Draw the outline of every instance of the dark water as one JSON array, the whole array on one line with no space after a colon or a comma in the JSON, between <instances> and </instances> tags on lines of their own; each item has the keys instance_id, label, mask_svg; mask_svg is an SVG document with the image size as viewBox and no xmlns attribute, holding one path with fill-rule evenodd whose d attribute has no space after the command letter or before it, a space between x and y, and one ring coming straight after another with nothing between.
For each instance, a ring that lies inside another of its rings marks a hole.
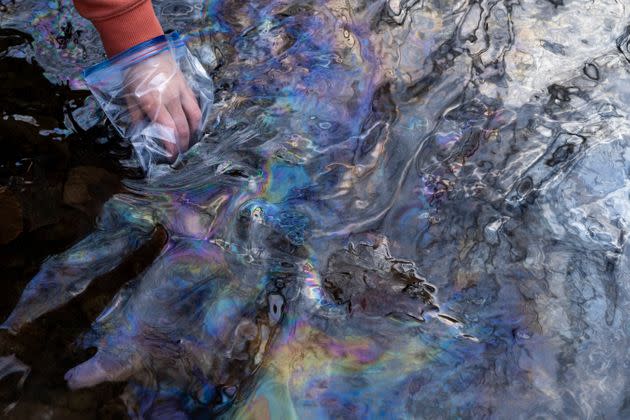
<instances>
[{"instance_id":1,"label":"dark water","mask_svg":"<svg viewBox=\"0 0 630 420\"><path fill-rule=\"evenodd\" d=\"M3 316L14 310L2 339L3 358L0 367L5 414L15 417L160 417L192 416L329 418L447 418L456 417L625 418L630 414L628 302L628 125L625 107L630 101L630 13L622 1L321 1L154 3L165 28L191 33L190 45L212 73L217 92L213 121L204 140L189 152L184 167L160 166L145 180L135 170L128 146L117 138L81 87L77 71L101 58L96 33L64 3L19 2L2 5L2 134L6 150L1 168L3 226Z\"/></svg>"}]
</instances>

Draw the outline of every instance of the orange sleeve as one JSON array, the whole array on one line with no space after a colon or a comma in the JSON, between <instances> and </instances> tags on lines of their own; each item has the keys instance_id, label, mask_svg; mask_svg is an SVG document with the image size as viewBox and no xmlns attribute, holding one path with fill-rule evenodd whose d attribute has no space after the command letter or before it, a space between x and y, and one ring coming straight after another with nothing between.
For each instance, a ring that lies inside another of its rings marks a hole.
<instances>
[{"instance_id":1,"label":"orange sleeve","mask_svg":"<svg viewBox=\"0 0 630 420\"><path fill-rule=\"evenodd\" d=\"M147 40L163 34L163 30L156 16L150 0L73 0L79 13L84 17L92 21L99 33L107 54L110 57Z\"/></svg>"}]
</instances>

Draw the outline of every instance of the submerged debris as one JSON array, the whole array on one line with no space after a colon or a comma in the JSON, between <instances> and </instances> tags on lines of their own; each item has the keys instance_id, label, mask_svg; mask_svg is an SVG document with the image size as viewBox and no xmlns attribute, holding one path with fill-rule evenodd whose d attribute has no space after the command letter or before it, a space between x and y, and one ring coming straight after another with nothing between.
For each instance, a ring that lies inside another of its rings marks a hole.
<instances>
[{"instance_id":1,"label":"submerged debris","mask_svg":"<svg viewBox=\"0 0 630 420\"><path fill-rule=\"evenodd\" d=\"M350 315L409 317L421 322L425 321L425 315L439 311L434 294L437 290L418 274L414 262L391 257L386 238L380 238L373 244L366 243L350 244L347 249L335 252L329 257L327 269L323 276L323 286L337 304L347 305L347 309Z\"/></svg>"}]
</instances>

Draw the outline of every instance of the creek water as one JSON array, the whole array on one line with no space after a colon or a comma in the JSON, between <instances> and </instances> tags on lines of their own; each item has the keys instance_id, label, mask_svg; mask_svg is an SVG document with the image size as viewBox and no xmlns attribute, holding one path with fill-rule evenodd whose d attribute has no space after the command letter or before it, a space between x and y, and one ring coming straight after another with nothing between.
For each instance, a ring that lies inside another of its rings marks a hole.
<instances>
[{"instance_id":1,"label":"creek water","mask_svg":"<svg viewBox=\"0 0 630 420\"><path fill-rule=\"evenodd\" d=\"M630 12L623 1L550 0L546 1L339 0L265 1L153 2L165 29L188 34L189 46L209 71L216 85L213 118L202 141L190 149L182 166L157 165L150 177L139 177L130 155L84 90L79 70L103 58L97 35L67 2L23 1L3 4L0 19L4 42L2 59L14 67L36 62L56 93L50 113L61 113L56 120L39 121L38 94L10 102L2 118L15 126L39 124L37 144L98 144L100 154L91 160L65 151L73 159L116 168L114 179L86 220L95 222L56 246L39 251L56 256L36 261L6 306L6 316L18 304L5 326L15 331L57 308L77 306L76 299L96 283L117 283L97 312L83 311L81 324L70 313L55 318L55 325L71 325L66 341L97 352L66 362L80 365L64 376L71 386L92 386L106 381L123 383L106 389L112 400L120 396L123 406L91 405L74 413L109 415L123 411L132 417L225 417L366 418L541 417L624 418L630 415L628 297L629 152L630 134L626 106L630 101ZM6 412L66 415L76 392L91 400L103 400L88 390L58 394L41 401L27 378ZM37 375L37 354L47 352L47 360L68 359L66 348L34 350L24 343L5 357L0 374ZM66 206L85 209L66 195L68 174L60 170ZM114 269L138 258L143 261L137 270ZM156 251L137 257L151 242ZM65 385L62 371L53 382Z\"/></svg>"}]
</instances>

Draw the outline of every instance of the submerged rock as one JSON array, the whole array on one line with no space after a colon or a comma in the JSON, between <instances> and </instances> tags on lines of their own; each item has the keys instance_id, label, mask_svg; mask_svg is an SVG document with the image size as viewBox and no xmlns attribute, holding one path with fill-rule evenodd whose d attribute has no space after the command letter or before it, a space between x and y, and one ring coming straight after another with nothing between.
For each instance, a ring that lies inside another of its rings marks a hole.
<instances>
[{"instance_id":1,"label":"submerged rock","mask_svg":"<svg viewBox=\"0 0 630 420\"><path fill-rule=\"evenodd\" d=\"M417 273L417 269L412 261L397 259L391 256L386 238L380 237L372 244L363 242L335 252L329 257L327 269L323 276L323 286L336 303L346 305L349 313L356 316L375 316L408 317L423 323L426 313L436 313L438 309L434 295L436 289Z\"/></svg>"},{"instance_id":2,"label":"submerged rock","mask_svg":"<svg viewBox=\"0 0 630 420\"><path fill-rule=\"evenodd\" d=\"M63 195L63 203L84 211L89 208L88 213L93 214L97 212L95 210L101 207L103 202L110 196L111 192L119 187L119 181L118 177L104 169L96 167L86 166L80 166L71 169L64 186Z\"/></svg>"},{"instance_id":3,"label":"submerged rock","mask_svg":"<svg viewBox=\"0 0 630 420\"><path fill-rule=\"evenodd\" d=\"M0 225L0 245L6 244L19 236L23 229L23 220L22 207L18 199L8 188L0 188L0 219L2 222Z\"/></svg>"}]
</instances>

